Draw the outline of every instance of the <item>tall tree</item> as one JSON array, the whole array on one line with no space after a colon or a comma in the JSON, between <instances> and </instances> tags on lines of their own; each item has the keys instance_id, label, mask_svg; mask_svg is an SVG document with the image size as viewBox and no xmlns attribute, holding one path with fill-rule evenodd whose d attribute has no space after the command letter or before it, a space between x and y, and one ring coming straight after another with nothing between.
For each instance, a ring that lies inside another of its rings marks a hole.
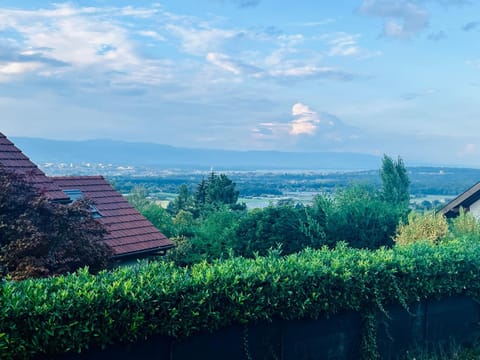
<instances>
[{"instance_id":1,"label":"tall tree","mask_svg":"<svg viewBox=\"0 0 480 360\"><path fill-rule=\"evenodd\" d=\"M182 210L192 212L194 205L194 198L187 185L183 183L179 188L177 197L173 201L169 203L167 210L172 214L176 215Z\"/></svg>"},{"instance_id":2,"label":"tall tree","mask_svg":"<svg viewBox=\"0 0 480 360\"><path fill-rule=\"evenodd\" d=\"M288 254L299 251L306 247L321 247L324 243L324 234L322 226L322 215L312 210L308 219L306 210L302 207L284 206L270 206L263 209L256 209L248 214L240 220L235 230L235 234L232 238L232 246L238 255L247 256L251 256L255 253L262 255L266 255L269 249L274 248L280 245L283 253ZM307 223L315 217L315 223Z\"/></svg>"},{"instance_id":3,"label":"tall tree","mask_svg":"<svg viewBox=\"0 0 480 360\"><path fill-rule=\"evenodd\" d=\"M208 180L207 195L207 201L212 204L216 203L228 205L233 205L237 203L239 195L239 191L236 190L236 184L224 174L217 175L212 172L212 173Z\"/></svg>"},{"instance_id":4,"label":"tall tree","mask_svg":"<svg viewBox=\"0 0 480 360\"><path fill-rule=\"evenodd\" d=\"M204 178L202 181L197 187L195 194L195 206L201 211L208 209L217 209L221 206L226 205L233 209L240 210L245 209L245 204L237 204L239 192L236 188L236 184L224 174L217 175L213 171L206 180Z\"/></svg>"},{"instance_id":5,"label":"tall tree","mask_svg":"<svg viewBox=\"0 0 480 360\"><path fill-rule=\"evenodd\" d=\"M160 205L156 204L152 202L148 205L142 209L141 214L147 218L152 224L164 234L168 237L174 236L175 235L173 223L173 219L169 212Z\"/></svg>"},{"instance_id":6,"label":"tall tree","mask_svg":"<svg viewBox=\"0 0 480 360\"><path fill-rule=\"evenodd\" d=\"M202 178L202 180L198 185L194 195L194 200L195 206L197 209L202 208L205 206L207 199L207 192L208 184L206 180Z\"/></svg>"},{"instance_id":7,"label":"tall tree","mask_svg":"<svg viewBox=\"0 0 480 360\"><path fill-rule=\"evenodd\" d=\"M340 241L346 241L351 247L373 249L383 246L389 246L393 245L392 238L395 234L396 227L405 212L403 208L399 206L395 206L383 200L382 195L372 187L356 185L347 188L336 193L334 197L330 199L324 196L318 196L315 200L315 205L323 209L326 213L326 241L328 245L333 246Z\"/></svg>"},{"instance_id":8,"label":"tall tree","mask_svg":"<svg viewBox=\"0 0 480 360\"><path fill-rule=\"evenodd\" d=\"M28 277L42 277L74 271L80 267L88 265L92 271L98 271L107 266L111 254L110 250L101 240L106 232L103 226L98 222L94 220L89 210L89 202L79 201L69 206L50 202L20 176L0 170L0 277L8 273L14 278L21 279Z\"/></svg>"},{"instance_id":9,"label":"tall tree","mask_svg":"<svg viewBox=\"0 0 480 360\"><path fill-rule=\"evenodd\" d=\"M140 212L141 212L151 203L149 202L147 189L143 186L135 186L128 195L127 199L129 203L133 206Z\"/></svg>"},{"instance_id":10,"label":"tall tree","mask_svg":"<svg viewBox=\"0 0 480 360\"><path fill-rule=\"evenodd\" d=\"M384 200L391 204L408 206L410 195L409 188L410 182L407 171L402 159L399 156L396 162L391 157L384 155L382 162L382 166L380 170L380 173L382 181L382 192Z\"/></svg>"}]
</instances>

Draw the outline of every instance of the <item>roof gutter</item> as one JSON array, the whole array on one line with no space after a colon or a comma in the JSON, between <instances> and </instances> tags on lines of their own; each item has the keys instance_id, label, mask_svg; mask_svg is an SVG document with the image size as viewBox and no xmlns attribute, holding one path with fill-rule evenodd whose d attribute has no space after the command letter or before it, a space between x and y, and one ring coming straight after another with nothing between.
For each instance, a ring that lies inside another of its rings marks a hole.
<instances>
[{"instance_id":1,"label":"roof gutter","mask_svg":"<svg viewBox=\"0 0 480 360\"><path fill-rule=\"evenodd\" d=\"M174 245L168 245L161 247L160 247L153 249L149 249L120 254L121 255L115 255L112 257L114 260L119 259L126 258L139 255L152 253L150 254L154 256L156 252L163 252L163 254L157 254L160 255L164 255L165 252L170 249L174 248L176 245L172 244Z\"/></svg>"}]
</instances>

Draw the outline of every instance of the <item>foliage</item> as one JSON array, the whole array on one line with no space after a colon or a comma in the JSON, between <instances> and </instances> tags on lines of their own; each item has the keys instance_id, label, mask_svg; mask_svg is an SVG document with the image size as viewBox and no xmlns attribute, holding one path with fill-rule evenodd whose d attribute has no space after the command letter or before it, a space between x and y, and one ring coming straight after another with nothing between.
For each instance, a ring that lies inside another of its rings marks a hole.
<instances>
[{"instance_id":1,"label":"foliage","mask_svg":"<svg viewBox=\"0 0 480 360\"><path fill-rule=\"evenodd\" d=\"M182 211L187 211L194 212L194 200L193 195L186 184L182 184L179 188L177 197L173 201L169 203L167 210L171 213L175 215Z\"/></svg>"},{"instance_id":2,"label":"foliage","mask_svg":"<svg viewBox=\"0 0 480 360\"><path fill-rule=\"evenodd\" d=\"M159 230L168 237L175 237L182 238L194 236L194 229L197 225L197 222L189 209L182 209L187 203L182 200L176 200L176 206L169 209L165 209L148 198L147 190L143 187L137 185L128 196L128 201L146 218ZM181 185L179 198L182 198L185 193ZM175 207L176 211L172 211Z\"/></svg>"},{"instance_id":3,"label":"foliage","mask_svg":"<svg viewBox=\"0 0 480 360\"><path fill-rule=\"evenodd\" d=\"M148 199L148 193L147 189L143 186L139 186L137 185L132 189L127 198L127 199L132 206L136 208L139 212L141 212L151 203Z\"/></svg>"},{"instance_id":4,"label":"foliage","mask_svg":"<svg viewBox=\"0 0 480 360\"><path fill-rule=\"evenodd\" d=\"M382 166L380 170L380 173L382 181L382 192L384 200L390 204L399 205L404 204L402 205L408 206L410 195L409 188L410 182L407 171L402 159L398 157L397 162L385 154L382 160Z\"/></svg>"},{"instance_id":5,"label":"foliage","mask_svg":"<svg viewBox=\"0 0 480 360\"><path fill-rule=\"evenodd\" d=\"M157 212L156 226L170 236L184 239L189 245L178 249L187 257L178 263L189 264L206 259L210 261L217 258L224 258L231 247L239 255L250 257L256 254L265 255L269 249L281 246L285 254L296 252L306 247L317 248L325 244L333 246L340 241L346 241L350 246L369 249L392 245L396 227L399 221L404 219L408 211L408 202L404 199L397 204L385 199L385 189L381 192L371 187L355 185L338 192L331 198L327 195L318 196L311 206L302 206L289 199L264 209L257 209L245 214L245 204L239 205L236 184L224 174L217 175L213 171L207 179L203 179L198 185L193 196L185 184L179 187L178 195L166 210L175 217L169 218L166 214ZM396 187L404 184L408 193L408 178L401 158L396 162L385 156L382 172L385 179L385 187L400 192ZM153 208L146 212L148 206L142 205L144 215L153 220L155 212ZM132 196L133 200L139 196ZM142 203L141 199L136 201Z\"/></svg>"},{"instance_id":6,"label":"foliage","mask_svg":"<svg viewBox=\"0 0 480 360\"><path fill-rule=\"evenodd\" d=\"M182 266L194 264L204 260L210 261L217 259L226 258L230 256L231 249L235 240L235 229L239 221L245 214L245 212L233 211L224 206L215 211L207 213L203 219L199 222L192 218L190 213L186 213L194 224L190 227L191 232L188 237L184 236L180 236L175 239L176 244L176 248L168 252L166 259L174 261L177 265Z\"/></svg>"},{"instance_id":7,"label":"foliage","mask_svg":"<svg viewBox=\"0 0 480 360\"><path fill-rule=\"evenodd\" d=\"M192 242L187 238L182 236L169 238L175 243L175 247L167 252L163 259L166 262L173 262L177 266L183 267L195 263L198 259L196 254L193 250Z\"/></svg>"},{"instance_id":8,"label":"foliage","mask_svg":"<svg viewBox=\"0 0 480 360\"><path fill-rule=\"evenodd\" d=\"M201 218L194 216L200 212L193 208L193 199L186 186L182 185L179 190L179 194L170 209L165 210L160 206L148 200L144 192L138 191L132 196L136 204L141 204L141 213L155 226L167 236L172 238L177 244L176 248L168 252L167 258L182 266L195 263L204 260L211 260L224 257L228 254L232 243L233 229L243 215L243 211L232 210L229 206L218 203L207 211L203 211Z\"/></svg>"},{"instance_id":9,"label":"foliage","mask_svg":"<svg viewBox=\"0 0 480 360\"><path fill-rule=\"evenodd\" d=\"M448 224L446 218L441 214L433 212L428 212L421 214L412 211L408 216L408 223L405 224L401 222L397 229L397 234L394 240L397 245L404 245L423 240L428 241L432 243L436 243L447 235L449 230Z\"/></svg>"},{"instance_id":10,"label":"foliage","mask_svg":"<svg viewBox=\"0 0 480 360\"><path fill-rule=\"evenodd\" d=\"M252 256L257 253L260 255L266 255L269 249L274 248L280 245L283 253L288 254L299 251L307 247L318 247L323 245L324 235L322 224L323 219L319 219L316 223L313 222L315 214L309 212L309 219L312 220L312 224L307 223L307 213L303 207L283 206L270 206L264 209L257 209L248 213L245 217L241 219L235 232L235 241L233 248L236 254L244 256Z\"/></svg>"},{"instance_id":11,"label":"foliage","mask_svg":"<svg viewBox=\"0 0 480 360\"><path fill-rule=\"evenodd\" d=\"M203 179L198 185L194 196L195 206L200 212L207 211L226 205L235 210L241 210L245 209L245 204L237 204L239 192L236 188L236 184L224 174L217 175L212 171L210 175L207 179Z\"/></svg>"},{"instance_id":12,"label":"foliage","mask_svg":"<svg viewBox=\"0 0 480 360\"><path fill-rule=\"evenodd\" d=\"M309 250L283 257L272 255L252 259L234 258L210 264L203 262L189 268L179 268L170 263L161 262L143 263L133 267L119 268L112 272L102 272L95 277L82 270L76 274L43 280L7 281L0 285L0 359L28 358L36 354L52 354L70 351L80 351L117 342L137 341L156 333L176 337L188 336L201 331L212 331L235 323L244 324L276 318L289 319L314 318L350 310L365 312L367 320L373 309L382 310L384 305L391 303L406 304L433 296L464 293L477 299L480 295L480 243L459 239L435 245L424 242L418 242L410 245L373 251L354 249L341 245L334 249ZM366 329L371 329L372 323L367 321ZM363 345L371 351L371 346Z\"/></svg>"},{"instance_id":13,"label":"foliage","mask_svg":"<svg viewBox=\"0 0 480 360\"><path fill-rule=\"evenodd\" d=\"M174 236L179 237L185 237L189 238L195 236L195 229L198 225L198 221L196 220L191 212L184 210L180 210L173 219L174 229Z\"/></svg>"},{"instance_id":14,"label":"foliage","mask_svg":"<svg viewBox=\"0 0 480 360\"><path fill-rule=\"evenodd\" d=\"M438 211L442 209L445 205L445 202L443 202L437 199L435 199L431 201L427 200L424 200L420 202L412 201L410 204L411 209L418 212L431 211Z\"/></svg>"},{"instance_id":15,"label":"foliage","mask_svg":"<svg viewBox=\"0 0 480 360\"><path fill-rule=\"evenodd\" d=\"M355 185L335 193L337 194L333 197L328 197L324 195L317 196L313 206L323 208L326 213L326 243L331 246L341 241L346 241L351 247L374 249L383 246L389 246L393 245L392 238L395 234L396 227L399 222L405 215L406 209L402 206L395 206L390 203L384 201L382 195L377 191L371 187L359 185Z\"/></svg>"},{"instance_id":16,"label":"foliage","mask_svg":"<svg viewBox=\"0 0 480 360\"><path fill-rule=\"evenodd\" d=\"M90 266L92 271L98 271L106 267L111 254L110 250L101 240L105 233L104 227L98 222L93 219L89 209L90 203L83 201L78 201L72 205L64 205L53 203L39 193L20 176L0 170L0 268L3 273L8 273L12 278L21 279L28 277L43 277L71 272L86 265Z\"/></svg>"},{"instance_id":17,"label":"foliage","mask_svg":"<svg viewBox=\"0 0 480 360\"><path fill-rule=\"evenodd\" d=\"M477 218L470 213L465 211L463 208L460 208L460 212L458 216L452 219L450 225L450 230L452 237L468 236L469 238L476 239L480 240L480 224Z\"/></svg>"},{"instance_id":18,"label":"foliage","mask_svg":"<svg viewBox=\"0 0 480 360\"><path fill-rule=\"evenodd\" d=\"M196 231L195 235L192 239L192 246L193 250L199 258L199 260L204 260L211 261L214 259L218 259L227 257L230 249L233 247L233 241L244 241L244 239L235 239L235 230L241 220L245 216L245 212L237 211L232 211L225 206L218 210L210 213L205 217Z\"/></svg>"},{"instance_id":19,"label":"foliage","mask_svg":"<svg viewBox=\"0 0 480 360\"><path fill-rule=\"evenodd\" d=\"M163 208L161 206L154 203L147 203L149 204L144 206L141 212L152 224L164 234L168 237L174 236L176 235L176 231L174 227L174 222L172 218L168 212Z\"/></svg>"},{"instance_id":20,"label":"foliage","mask_svg":"<svg viewBox=\"0 0 480 360\"><path fill-rule=\"evenodd\" d=\"M325 234L327 219L327 211L329 204L321 201L315 201L312 205L304 207L305 215L305 219L301 223L301 227L300 229L303 235L304 235L310 240L305 244L314 248L326 244L326 232Z\"/></svg>"},{"instance_id":21,"label":"foliage","mask_svg":"<svg viewBox=\"0 0 480 360\"><path fill-rule=\"evenodd\" d=\"M280 195L293 192L314 192L331 193L335 190L341 190L353 183L367 183L379 188L382 186L380 172L376 170L341 172L308 171L304 172L285 172L257 171L244 171L234 172L228 175L236 184L236 189L240 191L240 196ZM433 167L408 167L408 173L410 181L410 191L412 195L422 198L426 195L442 195L446 197L456 196L480 179L480 169ZM193 191L205 176L201 171L182 169L181 171L165 174L161 169L158 176L141 176L137 174L129 176L116 176L108 180L114 180L116 189L123 193L129 193L136 186L140 185L146 187L151 196L162 196L158 193L177 193L180 185L185 184Z\"/></svg>"}]
</instances>

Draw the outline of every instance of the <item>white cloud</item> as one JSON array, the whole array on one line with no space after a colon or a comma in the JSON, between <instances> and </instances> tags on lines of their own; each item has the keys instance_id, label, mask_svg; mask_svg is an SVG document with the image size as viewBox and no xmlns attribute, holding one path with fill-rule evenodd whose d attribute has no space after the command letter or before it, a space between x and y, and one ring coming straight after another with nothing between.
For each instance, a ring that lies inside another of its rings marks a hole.
<instances>
[{"instance_id":1,"label":"white cloud","mask_svg":"<svg viewBox=\"0 0 480 360\"><path fill-rule=\"evenodd\" d=\"M72 2L34 10L0 9L0 30L4 30L10 38L0 40L0 63L2 67L2 82L19 80L22 74L32 77L41 77L40 82L57 86L63 84L82 91L125 90L138 90L143 86L165 86L181 88L183 93L204 91L204 84L216 84L211 91L249 78L259 81L274 81L278 83L316 79L347 81L353 79L356 75L337 67L324 64L324 53L309 48L310 38L298 33L286 33L275 28L247 29L218 26L226 19L214 18L204 19L165 12L161 6L141 7L81 7ZM343 55L356 51L346 38L336 44L342 50L334 50ZM182 56L181 51L193 56ZM172 56L175 60L160 58Z\"/></svg>"},{"instance_id":2,"label":"white cloud","mask_svg":"<svg viewBox=\"0 0 480 360\"><path fill-rule=\"evenodd\" d=\"M157 32L156 31L148 30L141 30L143 31L138 31L138 34L145 37L151 38L158 41L166 41L166 38Z\"/></svg>"},{"instance_id":3,"label":"white cloud","mask_svg":"<svg viewBox=\"0 0 480 360\"><path fill-rule=\"evenodd\" d=\"M197 55L202 55L211 52L215 52L222 48L222 46L227 40L231 40L240 34L239 32L232 30L227 30L216 28L211 28L204 25L200 28L190 26L174 24L166 24L166 29L182 41L182 47L185 52Z\"/></svg>"},{"instance_id":4,"label":"white cloud","mask_svg":"<svg viewBox=\"0 0 480 360\"><path fill-rule=\"evenodd\" d=\"M236 75L240 75L241 74L241 70L240 69L227 55L218 53L208 53L206 57L208 61L224 70L232 73Z\"/></svg>"},{"instance_id":5,"label":"white cloud","mask_svg":"<svg viewBox=\"0 0 480 360\"><path fill-rule=\"evenodd\" d=\"M359 10L364 14L385 19L384 28L383 32L385 36L395 38L408 38L423 30L428 26L429 16L428 12L422 7L413 1L399 0L364 0Z\"/></svg>"},{"instance_id":6,"label":"white cloud","mask_svg":"<svg viewBox=\"0 0 480 360\"><path fill-rule=\"evenodd\" d=\"M309 107L301 103L297 103L292 106L292 115L295 116L303 115L307 114L311 114L313 113L309 108Z\"/></svg>"},{"instance_id":7,"label":"white cloud","mask_svg":"<svg viewBox=\"0 0 480 360\"><path fill-rule=\"evenodd\" d=\"M42 66L42 64L37 62L6 62L4 63L0 63L0 75L8 75L21 74L35 70Z\"/></svg>"},{"instance_id":8,"label":"white cloud","mask_svg":"<svg viewBox=\"0 0 480 360\"><path fill-rule=\"evenodd\" d=\"M244 75L257 78L264 76L264 71L260 68L254 65L244 63L240 60L234 59L227 55L222 53L208 53L206 57L207 61L219 68L227 72L231 73L235 75Z\"/></svg>"},{"instance_id":9,"label":"white cloud","mask_svg":"<svg viewBox=\"0 0 480 360\"><path fill-rule=\"evenodd\" d=\"M277 40L281 42L283 47L290 47L298 45L305 41L305 39L304 35L300 34L293 34L285 35L287 34L282 34L277 37Z\"/></svg>"},{"instance_id":10,"label":"white cloud","mask_svg":"<svg viewBox=\"0 0 480 360\"><path fill-rule=\"evenodd\" d=\"M47 49L45 55L53 59L71 64L75 66L87 66L99 64L117 70L121 70L133 64L138 64L139 60L135 54L124 30L110 24L93 21L84 18L72 17L57 21L53 24L32 25L24 24L17 28L25 36L28 46L40 49ZM110 51L103 51L108 47Z\"/></svg>"},{"instance_id":11,"label":"white cloud","mask_svg":"<svg viewBox=\"0 0 480 360\"><path fill-rule=\"evenodd\" d=\"M264 62L267 67L272 68L279 66L285 63L285 62L289 55L295 54L296 50L291 48L285 47L281 47L277 49L276 49L264 58Z\"/></svg>"},{"instance_id":12,"label":"white cloud","mask_svg":"<svg viewBox=\"0 0 480 360\"><path fill-rule=\"evenodd\" d=\"M354 35L345 33L337 33L334 37L329 40L329 44L331 45L331 49L329 50L328 55L333 56L348 56L357 55L360 53L360 49L357 43L357 41L360 36L358 33Z\"/></svg>"},{"instance_id":13,"label":"white cloud","mask_svg":"<svg viewBox=\"0 0 480 360\"><path fill-rule=\"evenodd\" d=\"M309 107L301 103L295 103L292 108L292 114L295 118L291 123L291 128L289 132L292 135L311 135L315 134L317 129L317 125L321 122L318 114L310 109Z\"/></svg>"},{"instance_id":14,"label":"white cloud","mask_svg":"<svg viewBox=\"0 0 480 360\"><path fill-rule=\"evenodd\" d=\"M320 52L302 49L303 44L308 40L303 34L295 33L287 34L283 32L268 28L260 31L253 29L226 29L216 26L211 22L201 21L192 17L176 17L174 22L167 22L164 27L168 35L179 40L181 49L186 53L200 57L209 63L239 78L246 77L261 79L273 79L282 81L314 79L322 78L334 80L345 81L353 79L356 75L338 68L321 64L323 56ZM348 39L343 39L343 43L336 44L344 55L358 51L347 44ZM216 75L212 72L211 82L224 81L223 75ZM274 49L268 53L262 51L262 47ZM171 21L173 15L169 14Z\"/></svg>"},{"instance_id":15,"label":"white cloud","mask_svg":"<svg viewBox=\"0 0 480 360\"><path fill-rule=\"evenodd\" d=\"M365 59L375 57L383 54L379 51L370 51L363 48L359 45L359 41L361 37L361 34L352 34L344 32L336 32L334 33L330 33L319 36L318 38L322 40L329 46L329 50L327 51L327 55L332 57L337 56L346 57L350 57L354 56L357 58Z\"/></svg>"},{"instance_id":16,"label":"white cloud","mask_svg":"<svg viewBox=\"0 0 480 360\"><path fill-rule=\"evenodd\" d=\"M37 71L36 74L42 76L59 76L69 73L85 72L86 77L103 74L108 75L109 83L135 81L146 84L160 78L157 74L163 72L160 65L139 55L135 43L131 40L130 31L121 21L115 21L115 17L132 16L145 16L155 13L158 9L127 8L105 8L79 7L69 4L56 5L53 9L27 10L20 10L0 9L0 29L17 32L18 36L16 42L17 54L26 57L32 56L39 60L33 63L26 60L23 65L4 67L4 72L9 71L14 74ZM153 32L143 31L144 36L154 36ZM12 57L17 56L12 53Z\"/></svg>"},{"instance_id":17,"label":"white cloud","mask_svg":"<svg viewBox=\"0 0 480 360\"><path fill-rule=\"evenodd\" d=\"M308 65L298 66L294 65L286 66L285 65L270 71L270 75L275 78L293 79L312 78L325 78L337 80L346 81L353 79L355 75L336 68L330 67L323 67L312 65Z\"/></svg>"},{"instance_id":18,"label":"white cloud","mask_svg":"<svg viewBox=\"0 0 480 360\"><path fill-rule=\"evenodd\" d=\"M268 78L282 80L298 80L314 78L323 78L344 81L350 80L356 76L333 67L325 67L313 65L306 65L301 61L293 61L274 62L271 58L267 58L263 63L261 59L252 64L248 64L222 53L214 53L212 52L207 54L206 58L208 62L225 71L238 76L242 75L255 78Z\"/></svg>"},{"instance_id":19,"label":"white cloud","mask_svg":"<svg viewBox=\"0 0 480 360\"><path fill-rule=\"evenodd\" d=\"M476 151L477 146L474 144L467 144L465 147L465 152L469 154L475 153Z\"/></svg>"},{"instance_id":20,"label":"white cloud","mask_svg":"<svg viewBox=\"0 0 480 360\"><path fill-rule=\"evenodd\" d=\"M313 149L316 151L350 151L354 148L362 144L370 144L368 135L360 128L354 127L344 122L336 116L325 112L319 112L302 102L296 102L291 109L291 116L283 114L279 114L272 118L270 113L263 116L268 116L268 120L258 124L251 130L251 135L253 140L253 144L262 148L275 148L303 150L310 151ZM283 119L286 121L280 121L277 119Z\"/></svg>"},{"instance_id":21,"label":"white cloud","mask_svg":"<svg viewBox=\"0 0 480 360\"><path fill-rule=\"evenodd\" d=\"M120 14L123 16L135 17L140 18L149 18L159 13L159 9L155 8L138 8L130 6L127 6L120 9L119 10Z\"/></svg>"},{"instance_id":22,"label":"white cloud","mask_svg":"<svg viewBox=\"0 0 480 360\"><path fill-rule=\"evenodd\" d=\"M329 68L318 68L320 67L306 65L306 66L291 67L287 67L282 69L276 69L271 71L271 75L275 77L304 77L309 76L316 75L320 73L327 73L332 70Z\"/></svg>"},{"instance_id":23,"label":"white cloud","mask_svg":"<svg viewBox=\"0 0 480 360\"><path fill-rule=\"evenodd\" d=\"M292 105L291 114L294 118L294 119L288 122L262 122L252 129L252 134L255 139L259 140L288 141L286 142L296 141L295 139L302 135L315 135L319 124L320 124L320 117L318 113L312 110L306 105L299 102ZM329 126L333 126L331 123Z\"/></svg>"},{"instance_id":24,"label":"white cloud","mask_svg":"<svg viewBox=\"0 0 480 360\"><path fill-rule=\"evenodd\" d=\"M318 27L327 25L335 22L337 20L330 18L326 18L326 19L318 21L303 22L299 22L291 23L288 25L303 27Z\"/></svg>"},{"instance_id":25,"label":"white cloud","mask_svg":"<svg viewBox=\"0 0 480 360\"><path fill-rule=\"evenodd\" d=\"M476 144L470 143L466 143L463 148L459 151L458 156L462 157L474 155L477 153L477 148Z\"/></svg>"},{"instance_id":26,"label":"white cloud","mask_svg":"<svg viewBox=\"0 0 480 360\"><path fill-rule=\"evenodd\" d=\"M285 123L273 122L264 122L257 125L252 131L253 137L258 140L273 140L275 141L279 139L285 138L289 133L290 125Z\"/></svg>"},{"instance_id":27,"label":"white cloud","mask_svg":"<svg viewBox=\"0 0 480 360\"><path fill-rule=\"evenodd\" d=\"M5 83L11 81L13 77L19 76L30 73L36 70L42 68L43 64L39 62L17 62L11 61L13 62L0 62L0 83Z\"/></svg>"}]
</instances>

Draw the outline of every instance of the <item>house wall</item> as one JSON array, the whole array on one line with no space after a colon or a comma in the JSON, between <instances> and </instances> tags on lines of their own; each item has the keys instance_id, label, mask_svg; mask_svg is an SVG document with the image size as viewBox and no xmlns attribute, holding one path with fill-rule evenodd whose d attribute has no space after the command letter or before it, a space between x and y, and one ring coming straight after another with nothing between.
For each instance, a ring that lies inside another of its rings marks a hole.
<instances>
[{"instance_id":1,"label":"house wall","mask_svg":"<svg viewBox=\"0 0 480 360\"><path fill-rule=\"evenodd\" d=\"M480 200L474 203L470 206L470 213L476 217L476 218L480 220Z\"/></svg>"}]
</instances>

